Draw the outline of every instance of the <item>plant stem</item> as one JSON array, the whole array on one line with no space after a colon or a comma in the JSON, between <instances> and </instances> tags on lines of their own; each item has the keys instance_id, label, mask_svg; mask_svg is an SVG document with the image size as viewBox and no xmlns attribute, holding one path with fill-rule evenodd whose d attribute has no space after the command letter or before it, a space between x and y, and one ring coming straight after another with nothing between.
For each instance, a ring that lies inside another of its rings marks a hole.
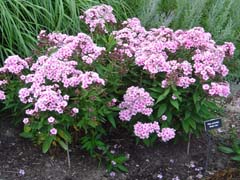
<instances>
[{"instance_id":1,"label":"plant stem","mask_svg":"<svg viewBox=\"0 0 240 180\"><path fill-rule=\"evenodd\" d=\"M71 162L70 158L69 147L67 150L67 158L69 170L71 167Z\"/></svg>"}]
</instances>

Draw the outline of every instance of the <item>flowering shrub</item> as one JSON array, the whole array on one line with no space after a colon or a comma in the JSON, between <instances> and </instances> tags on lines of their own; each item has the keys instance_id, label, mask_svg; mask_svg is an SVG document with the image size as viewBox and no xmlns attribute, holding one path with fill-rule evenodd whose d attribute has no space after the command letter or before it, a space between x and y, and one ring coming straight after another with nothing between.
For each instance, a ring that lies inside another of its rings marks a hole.
<instances>
[{"instance_id":1,"label":"flowering shrub","mask_svg":"<svg viewBox=\"0 0 240 180\"><path fill-rule=\"evenodd\" d=\"M102 5L88 9L81 18L90 28L91 36L81 32L74 36L54 32L49 34L45 31L41 31L38 37L38 50L32 57L24 59L18 56L11 56L6 59L4 65L0 70L0 100L4 101L6 109L13 109L20 114L23 110L25 114L22 121L24 125L23 137L30 138L42 146L43 152L47 152L51 146L59 145L67 151L71 143L79 138L83 148L89 151L92 156L99 158L104 157L109 163L108 169L111 171L117 169L127 171L122 164L126 161L125 157L111 154L108 146L104 141L104 137L110 133L110 129L122 126L134 133L138 140L142 139L145 144L150 145L156 140L166 142L178 137L186 137L190 132L197 135L201 133L204 120L214 117L218 108L213 98L218 96L227 97L230 93L229 84L222 79L228 74L228 70L223 61L232 56L235 48L232 43L227 42L222 45L217 45L209 33L205 32L203 28L198 27L188 30L180 30L174 31L168 27L146 30L137 18L128 19L121 24L121 28L108 33L107 24L117 23L110 6Z\"/></svg>"}]
</instances>

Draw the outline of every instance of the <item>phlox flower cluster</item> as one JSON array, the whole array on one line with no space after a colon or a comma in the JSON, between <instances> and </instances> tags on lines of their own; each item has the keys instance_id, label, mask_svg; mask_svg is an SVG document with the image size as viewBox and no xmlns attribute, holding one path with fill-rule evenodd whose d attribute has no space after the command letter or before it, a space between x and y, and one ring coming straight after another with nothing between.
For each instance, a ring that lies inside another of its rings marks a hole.
<instances>
[{"instance_id":1,"label":"phlox flower cluster","mask_svg":"<svg viewBox=\"0 0 240 180\"><path fill-rule=\"evenodd\" d=\"M90 84L97 83L104 85L104 80L100 78L98 74L95 72L89 71L84 73L76 68L76 67L78 63L75 61L62 61L54 57L40 56L37 62L33 64L31 68L29 69L33 71L32 75L31 73L26 76L22 76L22 79L24 79L26 83L33 83L34 86L39 86L39 84L42 84L46 82L46 79L51 81L53 82L62 83L65 88L72 87L77 87L80 83L83 89L84 88L88 88Z\"/></svg>"},{"instance_id":2,"label":"phlox flower cluster","mask_svg":"<svg viewBox=\"0 0 240 180\"><path fill-rule=\"evenodd\" d=\"M208 92L209 95L214 96L219 96L226 97L231 93L230 90L230 85L227 83L221 83L211 82L211 84L210 85L206 84L203 84L203 89L207 92Z\"/></svg>"},{"instance_id":3,"label":"phlox flower cluster","mask_svg":"<svg viewBox=\"0 0 240 180\"><path fill-rule=\"evenodd\" d=\"M223 63L225 58L233 55L235 48L231 42L226 42L222 45L217 45L213 39L210 33L204 31L204 29L200 27L196 27L189 30L180 30L174 31L170 28L162 27L155 29L146 30L141 26L140 22L136 17L123 22L123 28L112 33L118 43L115 51L121 54L125 54L126 57L133 57L135 60L135 64L142 67L151 74L163 73L167 76L162 82L162 87L165 88L172 84L184 88L188 88L190 85L195 83L197 78L200 78L202 82L210 80L214 81L218 77L225 77L228 73L228 69ZM189 51L187 57L181 57L175 60L170 58L175 53L182 50ZM124 61L124 56L121 55L122 59Z\"/></svg>"},{"instance_id":4,"label":"phlox flower cluster","mask_svg":"<svg viewBox=\"0 0 240 180\"><path fill-rule=\"evenodd\" d=\"M10 56L4 61L4 65L1 69L0 67L0 73L7 73L7 72L18 75L23 69L28 69L29 67L29 66L26 60L25 60L21 58L17 55L12 55L14 56Z\"/></svg>"},{"instance_id":5,"label":"phlox flower cluster","mask_svg":"<svg viewBox=\"0 0 240 180\"><path fill-rule=\"evenodd\" d=\"M61 114L62 114L64 110L68 104L68 101L64 99L64 98L61 93L62 93L58 85L54 85L50 86L42 85L37 88L37 89L32 87L30 88L24 88L20 89L19 94L20 101L23 103L34 103L34 109L27 109L26 112L27 115L32 115L32 116L37 113L43 111L55 111Z\"/></svg>"},{"instance_id":6,"label":"phlox flower cluster","mask_svg":"<svg viewBox=\"0 0 240 180\"><path fill-rule=\"evenodd\" d=\"M176 130L172 128L162 128L160 132L160 127L158 123L158 122L154 121L156 122L151 123L147 123L137 122L134 126L134 134L141 139L148 139L151 133L157 133L158 137L160 137L164 143L174 138L175 138L175 132Z\"/></svg>"},{"instance_id":7,"label":"phlox flower cluster","mask_svg":"<svg viewBox=\"0 0 240 180\"><path fill-rule=\"evenodd\" d=\"M195 74L202 78L205 82L206 81L210 79L213 79L217 74L222 76L224 77L228 74L228 70L226 66L223 64L224 56L225 58L225 53L222 48L218 47L220 48L212 48L212 50L208 51L199 50L199 49L195 51L195 55L191 58L194 60L194 64L193 66L195 70Z\"/></svg>"},{"instance_id":8,"label":"phlox flower cluster","mask_svg":"<svg viewBox=\"0 0 240 180\"><path fill-rule=\"evenodd\" d=\"M143 69L148 71L152 74L155 74L161 72L165 72L168 65L167 62L168 59L167 50L172 53L175 53L178 47L178 43L175 40L174 31L169 28L161 27L158 29L152 29L146 33L145 40L140 44L136 50L135 55L135 61L136 65L141 66L143 66Z\"/></svg>"},{"instance_id":9,"label":"phlox flower cluster","mask_svg":"<svg viewBox=\"0 0 240 180\"><path fill-rule=\"evenodd\" d=\"M17 55L12 55L14 56L9 56L4 62L4 66L0 68L0 74L9 73L17 75L20 75L22 72L22 70L30 68L26 60L21 58ZM0 100L5 100L6 98L5 92L2 90L0 90ZM8 83L7 80L0 80L0 87L7 84Z\"/></svg>"},{"instance_id":10,"label":"phlox flower cluster","mask_svg":"<svg viewBox=\"0 0 240 180\"><path fill-rule=\"evenodd\" d=\"M113 10L114 9L110 6L104 4L102 5L94 6L91 8L85 11L83 16L80 16L80 19L83 19L85 22L89 27L91 32L93 32L97 29L105 32L106 34L107 32L106 26L105 28L106 23L115 23L117 22L115 17L112 12Z\"/></svg>"},{"instance_id":11,"label":"phlox flower cluster","mask_svg":"<svg viewBox=\"0 0 240 180\"><path fill-rule=\"evenodd\" d=\"M162 128L160 132L158 132L158 137L160 137L164 143L165 142L166 142L176 137L174 136L176 135L175 132L176 130L172 128Z\"/></svg>"},{"instance_id":12,"label":"phlox flower cluster","mask_svg":"<svg viewBox=\"0 0 240 180\"><path fill-rule=\"evenodd\" d=\"M56 59L63 60L65 61L68 60L74 55L80 56L83 62L87 63L88 64L92 64L102 53L106 49L103 47L98 47L89 36L83 33L79 33L75 36L67 35L68 34L55 33L55 32L47 34L46 31L42 30L38 36L39 41L44 43L50 45L50 47L47 51L52 51L57 48L57 51L51 54L53 55L50 55Z\"/></svg>"},{"instance_id":13,"label":"phlox flower cluster","mask_svg":"<svg viewBox=\"0 0 240 180\"><path fill-rule=\"evenodd\" d=\"M95 72L89 71L85 73L81 76L80 81L82 83L81 87L85 89L89 87L89 85L94 84L92 83L102 84L100 85L105 85L105 81L99 77L99 75Z\"/></svg>"},{"instance_id":14,"label":"phlox flower cluster","mask_svg":"<svg viewBox=\"0 0 240 180\"><path fill-rule=\"evenodd\" d=\"M168 86L171 82L175 82L176 85L183 88L187 88L188 87L196 81L193 77L192 79L192 70L193 72L192 66L188 61L184 60L183 62L179 62L175 60L172 60L167 62L163 70L166 74L166 80L163 80L162 83L162 87L164 88Z\"/></svg>"},{"instance_id":15,"label":"phlox flower cluster","mask_svg":"<svg viewBox=\"0 0 240 180\"><path fill-rule=\"evenodd\" d=\"M66 70L63 67L57 66L51 70L47 71L45 68L52 64L46 63L46 66L41 66L40 70L35 72L35 74L30 74L25 77L25 83L32 83L31 88L24 88L20 89L19 93L19 97L22 103L34 103L34 109L25 111L27 114L32 115L37 112L42 111L55 111L62 114L64 110L68 104L69 95L62 95L62 91L59 88L59 84L49 85L44 85L46 79L50 80L54 82L62 83L64 87L68 88L69 87L77 87L81 83L81 88L87 88L94 83L98 83L104 85L105 81L99 77L97 73L93 72L89 72L83 73L73 68L70 72L75 72L73 71L80 72L73 75L73 77L67 78L69 76L67 69L70 67L66 66ZM59 69L61 72L61 68L63 73L63 74L60 74ZM68 73L64 76L64 71Z\"/></svg>"},{"instance_id":16,"label":"phlox flower cluster","mask_svg":"<svg viewBox=\"0 0 240 180\"><path fill-rule=\"evenodd\" d=\"M137 122L134 126L134 134L141 139L148 139L150 135L151 134L156 132L157 134L160 130L160 127L158 123L158 122L149 123L145 123Z\"/></svg>"},{"instance_id":17,"label":"phlox flower cluster","mask_svg":"<svg viewBox=\"0 0 240 180\"><path fill-rule=\"evenodd\" d=\"M115 52L121 57L127 56L128 57L133 57L135 53L136 49L140 43L144 40L146 29L140 25L142 24L138 18L130 18L132 19L128 19L122 23L123 27L123 28L117 31L113 31L112 34L115 38L117 41L117 47L115 48ZM124 59L125 58L121 59L124 60Z\"/></svg>"},{"instance_id":18,"label":"phlox flower cluster","mask_svg":"<svg viewBox=\"0 0 240 180\"><path fill-rule=\"evenodd\" d=\"M150 116L153 110L147 106L153 106L154 102L154 99L150 96L148 92L147 92L142 88L132 86L127 89L126 93L123 97L124 101L119 104L119 108L122 110L119 113L119 118L123 121L130 121L132 117L138 113L144 114L145 115Z\"/></svg>"}]
</instances>

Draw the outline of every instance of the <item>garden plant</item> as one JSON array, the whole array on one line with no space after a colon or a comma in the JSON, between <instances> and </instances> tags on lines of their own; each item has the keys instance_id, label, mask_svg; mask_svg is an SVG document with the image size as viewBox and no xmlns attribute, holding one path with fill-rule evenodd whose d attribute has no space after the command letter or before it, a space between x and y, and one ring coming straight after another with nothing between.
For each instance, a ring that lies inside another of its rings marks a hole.
<instances>
[{"instance_id":1,"label":"garden plant","mask_svg":"<svg viewBox=\"0 0 240 180\"><path fill-rule=\"evenodd\" d=\"M190 134L201 135L203 128L203 121L215 117L219 108L214 101L216 97L227 97L230 93L230 84L224 80L229 71L226 64L234 54L235 47L230 41L222 44L217 44L210 33L206 32L202 27L175 30L162 26L148 30L141 25L141 21L137 18L129 18L122 22L117 20L113 13L113 7L102 4L88 9L81 15L79 21L83 21L87 25L76 35L64 34L60 32L49 32L42 30L37 37L38 41L37 47L32 56L24 58L17 55L8 56L0 70L0 98L5 110L13 110L16 115L16 123L22 122L24 126L21 136L32 140L42 146L42 150L45 154L51 147L61 146L64 150L68 150L71 144L76 142L80 143L82 148L88 151L91 156L106 162L109 171L116 170L127 171L124 164L128 157L111 153L109 146L104 140L113 131L124 129L135 136L137 142L143 141L146 145L150 146L156 141L166 142L180 138L186 139Z\"/></svg>"}]
</instances>

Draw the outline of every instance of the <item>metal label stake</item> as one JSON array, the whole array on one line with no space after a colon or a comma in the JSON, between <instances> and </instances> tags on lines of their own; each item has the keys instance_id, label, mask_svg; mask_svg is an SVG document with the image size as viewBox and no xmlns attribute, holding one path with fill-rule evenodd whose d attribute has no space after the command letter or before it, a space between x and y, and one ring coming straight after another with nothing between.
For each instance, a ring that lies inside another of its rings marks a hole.
<instances>
[{"instance_id":1,"label":"metal label stake","mask_svg":"<svg viewBox=\"0 0 240 180\"><path fill-rule=\"evenodd\" d=\"M204 173L205 175L208 168L209 162L211 155L211 148L212 144L211 135L209 132L210 131L213 129L216 129L222 127L222 120L219 118L215 118L217 119L213 119L205 121L204 120L204 125L207 137L207 155L205 164Z\"/></svg>"}]
</instances>

